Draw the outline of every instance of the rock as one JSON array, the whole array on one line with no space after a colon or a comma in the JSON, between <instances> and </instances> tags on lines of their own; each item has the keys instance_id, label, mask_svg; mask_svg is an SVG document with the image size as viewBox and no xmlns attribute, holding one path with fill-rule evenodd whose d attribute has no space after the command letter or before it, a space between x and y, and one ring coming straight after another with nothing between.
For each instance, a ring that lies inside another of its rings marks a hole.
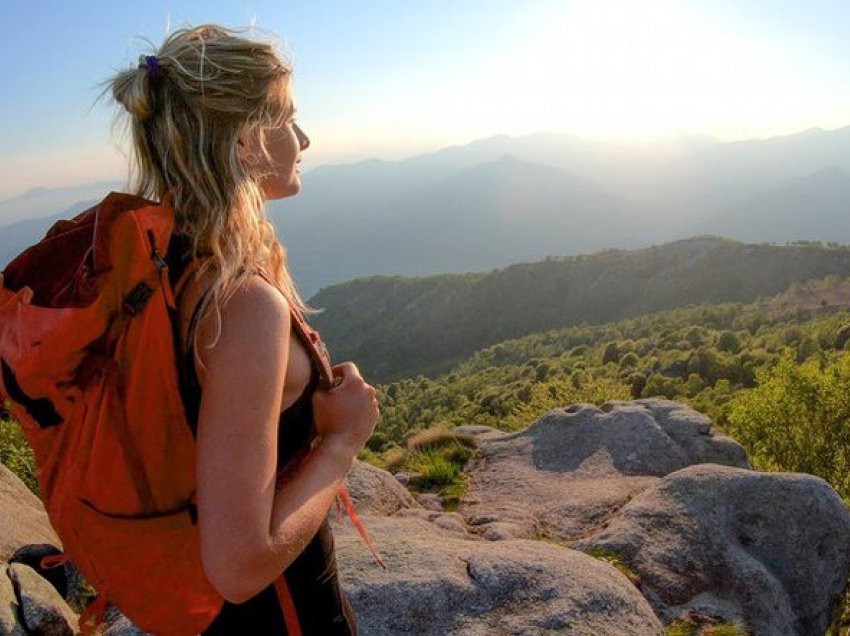
<instances>
[{"instance_id":1,"label":"rock","mask_svg":"<svg viewBox=\"0 0 850 636\"><path fill-rule=\"evenodd\" d=\"M14 473L0 463L0 561L8 561L13 553L22 545L31 544L49 544L61 546L59 539L49 522L47 515L41 502Z\"/></svg>"},{"instance_id":2,"label":"rock","mask_svg":"<svg viewBox=\"0 0 850 636\"><path fill-rule=\"evenodd\" d=\"M412 496L390 473L365 462L356 460L346 479L345 485L358 514L369 512L384 515L390 515L403 508L417 507L418 505Z\"/></svg>"},{"instance_id":3,"label":"rock","mask_svg":"<svg viewBox=\"0 0 850 636\"><path fill-rule=\"evenodd\" d=\"M442 511L443 509L441 497L437 494L433 493L421 493L416 496L416 500L420 506L433 511Z\"/></svg>"},{"instance_id":4,"label":"rock","mask_svg":"<svg viewBox=\"0 0 850 636\"><path fill-rule=\"evenodd\" d=\"M828 626L834 606L845 587L850 566L850 513L834 490L824 480L805 474L759 472L726 466L707 464L686 468L667 476L624 506L599 536L576 544L577 548L603 548L620 554L641 577L641 590L666 623L688 612L717 615L730 622L741 621L754 633L781 636L823 634Z\"/></svg>"},{"instance_id":5,"label":"rock","mask_svg":"<svg viewBox=\"0 0 850 636\"><path fill-rule=\"evenodd\" d=\"M480 459L472 463L467 472L468 490L458 509L469 521L472 530L489 539L550 537L566 541L581 539L602 528L615 513L632 498L657 482L660 476L694 463L719 460L738 466L749 466L745 451L731 439L711 433L711 420L684 405L661 400L643 400L636 402L610 402L602 410L592 405L580 404L551 412L521 432L479 440ZM472 523L474 518L490 517L487 523Z\"/></svg>"},{"instance_id":6,"label":"rock","mask_svg":"<svg viewBox=\"0 0 850 636\"><path fill-rule=\"evenodd\" d=\"M492 446L508 442L511 437L528 438L533 461L537 469L571 473L575 476L624 475L643 475L662 476L689 465L726 457L731 465L749 467L744 449L728 438L713 435L710 430L710 421L687 407L671 402L649 400L634 402L608 403L606 412L592 405L577 404L568 408L551 412L520 433L488 442Z\"/></svg>"},{"instance_id":7,"label":"rock","mask_svg":"<svg viewBox=\"0 0 850 636\"><path fill-rule=\"evenodd\" d=\"M41 568L41 559L46 556L56 555L61 552L57 547L47 544L32 544L20 547L9 559L10 563L22 563L30 567L51 584L69 605L73 609L78 610L85 605L89 590L83 575L70 559L60 566L49 568Z\"/></svg>"},{"instance_id":8,"label":"rock","mask_svg":"<svg viewBox=\"0 0 850 636\"><path fill-rule=\"evenodd\" d=\"M21 546L9 559L9 563L21 563L30 567L51 584L64 599L68 597L68 578L66 572L66 567L71 568L70 562L53 568L41 568L41 559L46 556L52 556L60 554L61 550L52 545L46 544L32 544Z\"/></svg>"},{"instance_id":9,"label":"rock","mask_svg":"<svg viewBox=\"0 0 850 636\"><path fill-rule=\"evenodd\" d=\"M392 474L358 461L345 481L359 514L389 568L379 570L351 522L333 525L341 578L364 634L606 634L663 634L662 623L685 617L707 624L740 623L755 635L791 636L823 633L850 571L850 513L827 483L813 476L752 472L743 449L731 439L713 433L711 420L682 404L656 399L607 403L600 408L582 404L552 411L524 431L508 434L485 427L458 427L457 432L472 437L479 448L464 470L468 487L456 513L444 511L439 494L423 493L414 498ZM77 620L50 585L23 563L34 564L59 541L37 537L52 534L40 504L17 479L0 466L0 541L19 563L0 567L0 633L23 634L23 615L31 622L46 616L59 617L40 633L67 633ZM142 636L142 632L112 608L106 611L108 636ZM634 571L639 590L610 563L617 554ZM19 532L20 509L35 522L26 532ZM600 551L599 560L565 546Z\"/></svg>"},{"instance_id":10,"label":"rock","mask_svg":"<svg viewBox=\"0 0 850 636\"><path fill-rule=\"evenodd\" d=\"M538 532L528 524L524 524L500 521L496 521L487 524L481 531L481 535L486 539L493 541L498 541L508 539L534 539L538 537Z\"/></svg>"},{"instance_id":11,"label":"rock","mask_svg":"<svg viewBox=\"0 0 850 636\"><path fill-rule=\"evenodd\" d=\"M26 636L26 631L19 621L20 611L20 606L15 592L14 587L8 574L8 565L4 563L0 563L0 634L7 636Z\"/></svg>"},{"instance_id":12,"label":"rock","mask_svg":"<svg viewBox=\"0 0 850 636\"><path fill-rule=\"evenodd\" d=\"M58 636L73 635L77 630L78 618L52 585L40 576L29 566L19 563L11 563L7 569L20 605L20 615L27 632L49 636Z\"/></svg>"},{"instance_id":13,"label":"rock","mask_svg":"<svg viewBox=\"0 0 850 636\"><path fill-rule=\"evenodd\" d=\"M445 512L447 513L437 514L431 520L434 525L439 528L453 533L460 536L466 537L468 534L466 524L464 519L460 514L453 512Z\"/></svg>"},{"instance_id":14,"label":"rock","mask_svg":"<svg viewBox=\"0 0 850 636\"><path fill-rule=\"evenodd\" d=\"M751 467L744 450L739 444L729 437L711 433L712 423L709 417L692 409L686 405L674 401L658 399L644 399L631 402L610 402L603 404L602 409L610 411L632 407L642 408L651 415L668 436L685 450L689 464L698 463L714 463L747 468Z\"/></svg>"},{"instance_id":15,"label":"rock","mask_svg":"<svg viewBox=\"0 0 850 636\"><path fill-rule=\"evenodd\" d=\"M112 604L107 604L104 614L104 621L103 636L151 636L139 628L128 619Z\"/></svg>"},{"instance_id":16,"label":"rock","mask_svg":"<svg viewBox=\"0 0 850 636\"><path fill-rule=\"evenodd\" d=\"M371 516L368 525L388 567L386 571L377 567L356 532L348 528L335 535L343 587L354 608L361 634L469 635L512 634L635 635L663 635L663 628L646 601L629 581L613 567L578 552L535 541L502 541L498 543L465 540L436 534L432 525L421 519Z\"/></svg>"},{"instance_id":17,"label":"rock","mask_svg":"<svg viewBox=\"0 0 850 636\"><path fill-rule=\"evenodd\" d=\"M461 425L451 429L457 434L469 436L478 441L485 439L490 439L506 435L505 432L490 426L480 425Z\"/></svg>"}]
</instances>

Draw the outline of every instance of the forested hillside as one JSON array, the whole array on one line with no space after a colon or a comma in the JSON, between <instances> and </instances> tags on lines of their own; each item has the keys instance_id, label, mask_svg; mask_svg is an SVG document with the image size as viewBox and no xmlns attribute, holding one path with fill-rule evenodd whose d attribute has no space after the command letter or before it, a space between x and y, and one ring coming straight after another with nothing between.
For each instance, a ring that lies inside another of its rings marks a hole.
<instances>
[{"instance_id":1,"label":"forested hillside","mask_svg":"<svg viewBox=\"0 0 850 636\"><path fill-rule=\"evenodd\" d=\"M366 377L381 382L422 374L433 375L447 370L476 351L510 338L581 324L600 324L691 303L746 302L779 293L795 282L850 273L850 247L807 242L784 246L746 244L705 236L634 251L611 250L591 255L548 259L484 273L433 276L424 278L378 277L362 279L327 288L311 299L311 305L325 310L312 318L337 360L355 359Z\"/></svg>"},{"instance_id":2,"label":"forested hillside","mask_svg":"<svg viewBox=\"0 0 850 636\"><path fill-rule=\"evenodd\" d=\"M744 445L758 467L814 473L826 479L849 501L850 481L846 474L845 459L850 451L850 408L846 399L850 376L850 358L843 352L850 347L850 310L828 306L806 307L808 296L837 297L846 293L850 282L830 278L794 287L778 298L756 303L691 306L597 326L576 326L503 342L478 352L442 376L409 378L381 386L382 419L365 456L377 464L397 462L400 450L428 432L468 424L486 425L508 431L522 429L549 410L577 402L602 403L609 400L660 397L686 402L703 412Z\"/></svg>"}]
</instances>

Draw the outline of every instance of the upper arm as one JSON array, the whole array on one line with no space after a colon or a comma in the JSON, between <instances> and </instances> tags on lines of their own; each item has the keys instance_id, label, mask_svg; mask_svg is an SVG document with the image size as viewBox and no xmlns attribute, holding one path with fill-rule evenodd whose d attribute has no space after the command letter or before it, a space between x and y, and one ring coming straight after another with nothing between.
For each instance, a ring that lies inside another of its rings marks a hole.
<instances>
[{"instance_id":1,"label":"upper arm","mask_svg":"<svg viewBox=\"0 0 850 636\"><path fill-rule=\"evenodd\" d=\"M279 292L259 277L253 277L241 287L221 309L221 330L217 345L206 348L213 331L213 319L206 319L199 324L198 351L205 368L197 434L197 498L203 563L208 577L217 587L226 588L230 581L239 581L241 572L250 568L252 560L261 555L268 544L276 474L278 425L282 391L288 360L290 319L288 303Z\"/></svg>"}]
</instances>

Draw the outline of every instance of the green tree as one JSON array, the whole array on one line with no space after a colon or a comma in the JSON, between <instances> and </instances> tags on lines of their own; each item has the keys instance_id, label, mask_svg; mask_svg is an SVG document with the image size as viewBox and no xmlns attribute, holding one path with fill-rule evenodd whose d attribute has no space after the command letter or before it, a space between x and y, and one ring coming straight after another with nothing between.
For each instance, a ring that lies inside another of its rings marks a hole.
<instances>
[{"instance_id":1,"label":"green tree","mask_svg":"<svg viewBox=\"0 0 850 636\"><path fill-rule=\"evenodd\" d=\"M810 473L826 479L846 500L850 500L850 376L850 356L842 356L822 366L816 359L798 365L792 352L788 351L782 355L777 365L773 369L763 368L756 370L756 388L738 393L729 404L727 419L729 432L747 448L754 463L761 468Z\"/></svg>"},{"instance_id":2,"label":"green tree","mask_svg":"<svg viewBox=\"0 0 850 636\"><path fill-rule=\"evenodd\" d=\"M604 350L602 358L602 364L606 364L610 362L617 362L619 357L619 351L618 346L616 342L611 342L607 344Z\"/></svg>"},{"instance_id":3,"label":"green tree","mask_svg":"<svg viewBox=\"0 0 850 636\"><path fill-rule=\"evenodd\" d=\"M716 345L717 349L721 351L736 354L740 352L741 348L741 342L737 335L731 331L728 330L721 333L717 340Z\"/></svg>"},{"instance_id":4,"label":"green tree","mask_svg":"<svg viewBox=\"0 0 850 636\"><path fill-rule=\"evenodd\" d=\"M695 396L705 387L701 377L695 373L691 373L684 384L683 389L686 396L691 397Z\"/></svg>"},{"instance_id":5,"label":"green tree","mask_svg":"<svg viewBox=\"0 0 850 636\"><path fill-rule=\"evenodd\" d=\"M633 368L637 366L639 359L637 355L633 352L628 352L620 358L619 364L621 368Z\"/></svg>"},{"instance_id":6,"label":"green tree","mask_svg":"<svg viewBox=\"0 0 850 636\"><path fill-rule=\"evenodd\" d=\"M682 382L681 378L675 377L668 377L658 374L654 374L648 378L648 380L642 392L642 397L651 397L662 396L671 399L682 393Z\"/></svg>"}]
</instances>

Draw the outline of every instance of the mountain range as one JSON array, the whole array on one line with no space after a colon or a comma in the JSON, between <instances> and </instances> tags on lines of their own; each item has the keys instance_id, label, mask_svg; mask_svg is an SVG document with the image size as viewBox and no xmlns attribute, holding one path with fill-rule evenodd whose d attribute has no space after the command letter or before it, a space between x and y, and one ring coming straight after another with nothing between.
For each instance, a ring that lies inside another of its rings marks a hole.
<instances>
[{"instance_id":1,"label":"mountain range","mask_svg":"<svg viewBox=\"0 0 850 636\"><path fill-rule=\"evenodd\" d=\"M523 261L593 252L605 248L635 248L700 234L714 234L752 242L783 242L803 239L850 243L850 126L830 131L815 129L771 139L730 142L691 137L653 144L614 144L548 132L519 137L497 136L397 161L369 160L353 164L320 166L303 175L304 189L298 197L271 202L268 212L286 242L294 275L306 297L324 287L358 277L383 274L416 275L487 270ZM103 183L86 189L40 191L0 203L0 266L45 231L52 221L80 209L107 191ZM64 215L44 215L51 204Z\"/></svg>"}]
</instances>

